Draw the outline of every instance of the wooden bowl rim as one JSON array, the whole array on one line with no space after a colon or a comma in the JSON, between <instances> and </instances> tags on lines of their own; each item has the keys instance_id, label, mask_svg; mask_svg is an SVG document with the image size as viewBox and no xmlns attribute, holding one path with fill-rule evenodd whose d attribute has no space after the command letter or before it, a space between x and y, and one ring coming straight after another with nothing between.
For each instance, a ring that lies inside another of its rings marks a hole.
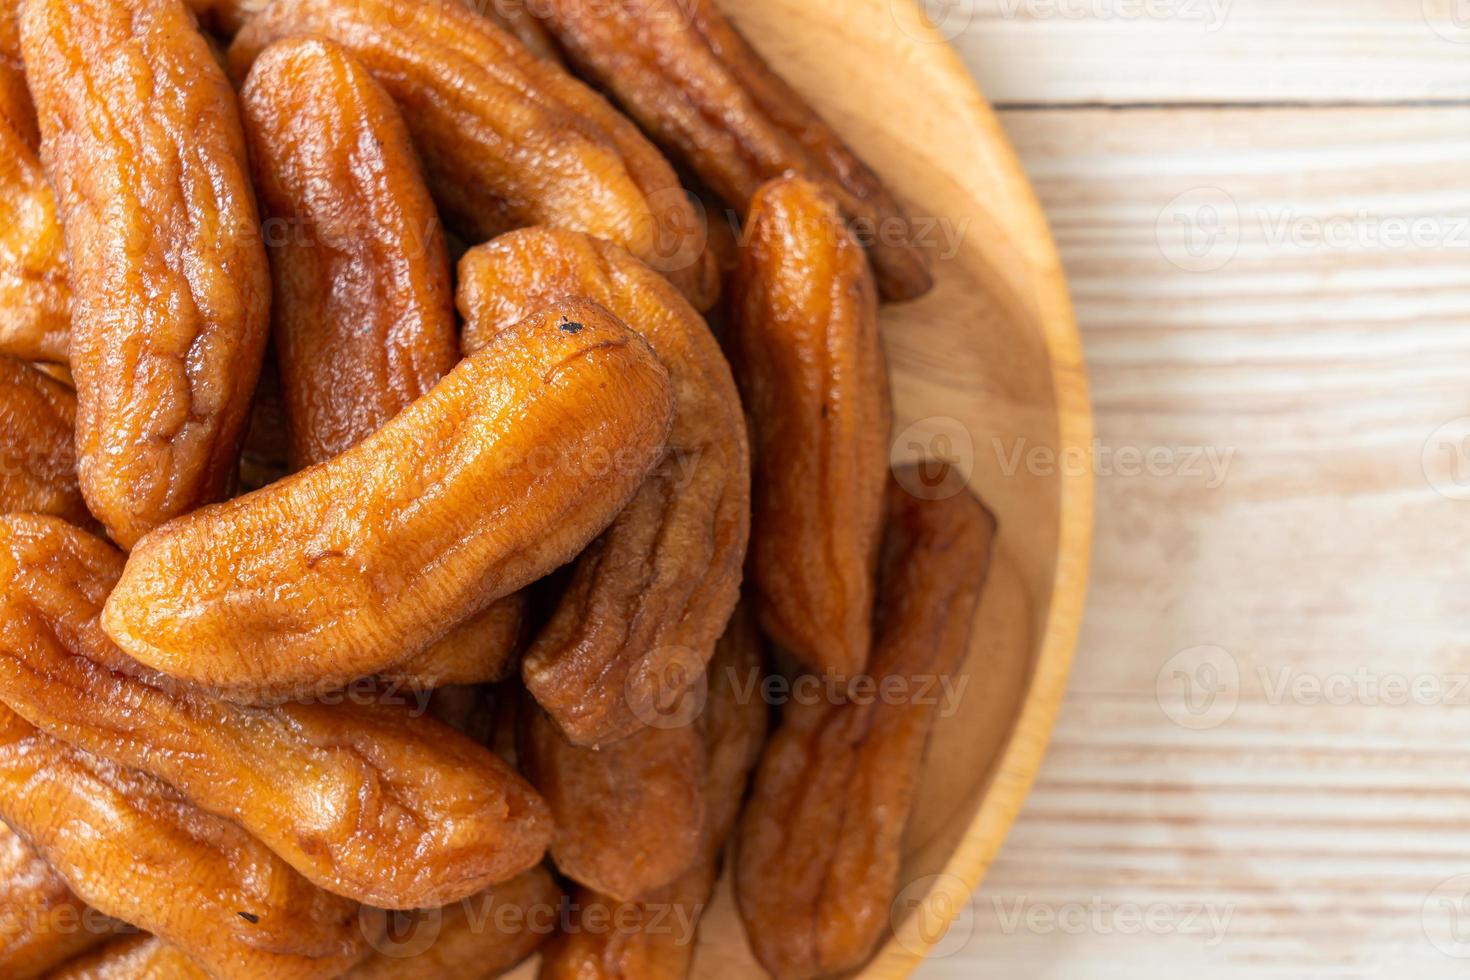
<instances>
[{"instance_id":1,"label":"wooden bowl rim","mask_svg":"<svg viewBox=\"0 0 1470 980\"><path fill-rule=\"evenodd\" d=\"M1046 622L1025 699L982 801L924 901L930 924L917 934L906 932L903 943L891 936L860 975L866 978L907 977L936 945L960 910L966 907L1015 820L1043 760L1068 679L1084 607L1093 529L1094 477L1089 467L1063 467L1059 480L1057 555ZM890 12L897 18L900 5L913 7L912 21L906 20L901 33L930 50L930 67L957 91L967 90L972 97L946 107L983 134L1007 180L1011 208L996 215L1013 237L1013 244L1025 257L1034 280L1037 318L1049 359L1057 414L1058 450L1085 459L1094 434L1081 339L1060 261L1045 215L1016 154L987 99L953 48L920 11L918 0L889 1ZM937 928L936 913L943 916L943 928Z\"/></svg>"}]
</instances>

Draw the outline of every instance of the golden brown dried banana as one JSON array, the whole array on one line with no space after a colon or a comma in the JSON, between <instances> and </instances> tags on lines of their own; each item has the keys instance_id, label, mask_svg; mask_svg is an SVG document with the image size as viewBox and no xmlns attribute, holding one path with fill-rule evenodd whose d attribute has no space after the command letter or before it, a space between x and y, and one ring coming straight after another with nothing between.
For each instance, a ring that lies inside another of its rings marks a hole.
<instances>
[{"instance_id":1,"label":"golden brown dried banana","mask_svg":"<svg viewBox=\"0 0 1470 980\"><path fill-rule=\"evenodd\" d=\"M134 551L104 611L103 626L119 647L143 664L234 698L287 697L393 668L428 646L465 619L569 560L609 524L663 453L673 405L668 376L644 341L596 304L566 301L529 317L451 371L436 387L367 439L333 459L242 497L177 518L147 537Z\"/></svg>"},{"instance_id":2,"label":"golden brown dried banana","mask_svg":"<svg viewBox=\"0 0 1470 980\"><path fill-rule=\"evenodd\" d=\"M712 0L539 0L530 8L552 32L575 65L611 94L653 138L742 214L763 182L790 173L815 181L838 202L854 229L862 232L884 298L910 300L930 290L932 279L907 217L880 180L724 18Z\"/></svg>"},{"instance_id":3,"label":"golden brown dried banana","mask_svg":"<svg viewBox=\"0 0 1470 980\"><path fill-rule=\"evenodd\" d=\"M74 447L75 395L70 388L19 361L0 355L0 511L54 514L81 526L91 521L77 482Z\"/></svg>"},{"instance_id":4,"label":"golden brown dried banana","mask_svg":"<svg viewBox=\"0 0 1470 980\"><path fill-rule=\"evenodd\" d=\"M584 296L604 305L646 339L669 372L677 400L668 454L611 526L581 557L553 615L529 648L522 670L528 688L573 743L598 746L635 733L701 675L737 599L749 528L749 456L738 396L724 356L699 315L655 273L619 247L573 232L537 228L517 231L469 251L460 262L458 302L465 319L464 348L474 351L532 310L566 296Z\"/></svg>"},{"instance_id":5,"label":"golden brown dried banana","mask_svg":"<svg viewBox=\"0 0 1470 980\"><path fill-rule=\"evenodd\" d=\"M40 120L42 159L61 208L73 295L69 357L78 392L77 440L80 484L91 509L124 548L164 521L223 495L236 471L240 443L266 340L270 286L233 90L180 0L34 0L25 4L21 31L27 78Z\"/></svg>"},{"instance_id":6,"label":"golden brown dried banana","mask_svg":"<svg viewBox=\"0 0 1470 980\"><path fill-rule=\"evenodd\" d=\"M962 668L978 598L988 571L996 524L984 507L968 492L938 500L915 499L899 481L890 484L872 667L865 690L851 689L848 700L791 700L762 757L738 835L735 884L740 911L757 958L776 978L809 978L844 972L864 962L889 926L898 885L903 835L913 805L925 746L938 710L929 692Z\"/></svg>"},{"instance_id":7,"label":"golden brown dried banana","mask_svg":"<svg viewBox=\"0 0 1470 980\"><path fill-rule=\"evenodd\" d=\"M369 936L382 932L382 916L311 885L260 843L229 821L198 809L158 780L92 757L35 729L7 708L0 707L0 817L41 854L79 897L98 910L161 936L217 977L331 978L365 957Z\"/></svg>"},{"instance_id":8,"label":"golden brown dried banana","mask_svg":"<svg viewBox=\"0 0 1470 980\"><path fill-rule=\"evenodd\" d=\"M749 417L755 465L750 570L759 619L767 634L814 669L840 675L863 670L869 656L874 570L880 535L891 410L871 272L832 201L813 182L785 178L763 187L752 203L735 296L735 317L726 340Z\"/></svg>"},{"instance_id":9,"label":"golden brown dried banana","mask_svg":"<svg viewBox=\"0 0 1470 980\"><path fill-rule=\"evenodd\" d=\"M242 825L318 886L378 907L402 909L442 905L514 876L539 862L551 837L551 815L531 787L495 755L389 695L356 689L320 702L249 708L224 702L132 664L104 635L96 622L104 599L120 575L125 557L108 544L54 518L12 515L0 518L0 700L45 732L94 754L167 781L193 803Z\"/></svg>"},{"instance_id":10,"label":"golden brown dried banana","mask_svg":"<svg viewBox=\"0 0 1470 980\"><path fill-rule=\"evenodd\" d=\"M307 36L274 43L255 62L239 97L257 186L266 216L264 226L273 271L272 334L287 410L292 468L299 468L329 459L358 443L431 388L459 360L449 265L443 234L402 119L388 94L356 59L333 42Z\"/></svg>"},{"instance_id":11,"label":"golden brown dried banana","mask_svg":"<svg viewBox=\"0 0 1470 980\"><path fill-rule=\"evenodd\" d=\"M763 660L758 632L744 609L737 609L709 667L707 703L697 722L705 753L703 786L704 816L698 854L693 864L670 884L639 896L636 902L626 903L584 887L573 891L570 926L544 948L540 980L680 980L690 975L698 922L715 888L726 842L737 818L750 771L759 757L767 726L768 705L759 695ZM612 920L616 928L589 928L596 920Z\"/></svg>"},{"instance_id":12,"label":"golden brown dried banana","mask_svg":"<svg viewBox=\"0 0 1470 980\"><path fill-rule=\"evenodd\" d=\"M699 308L708 309L718 297L718 276L693 207L668 163L635 127L595 93L555 65L533 55L490 20L466 10L452 0L297 0L271 5L247 24L230 48L232 68L242 75L267 44L297 34L319 34L339 43L361 60L400 104L440 206L470 241L483 241L515 227L543 224L583 231L618 243L668 277Z\"/></svg>"}]
</instances>

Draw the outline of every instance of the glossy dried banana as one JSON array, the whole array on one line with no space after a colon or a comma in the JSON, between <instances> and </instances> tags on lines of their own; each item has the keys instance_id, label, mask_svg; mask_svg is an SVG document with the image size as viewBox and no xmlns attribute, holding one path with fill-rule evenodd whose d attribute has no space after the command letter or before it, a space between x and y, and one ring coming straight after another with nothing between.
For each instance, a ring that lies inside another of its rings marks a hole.
<instances>
[{"instance_id":1,"label":"glossy dried banana","mask_svg":"<svg viewBox=\"0 0 1470 980\"><path fill-rule=\"evenodd\" d=\"M76 407L75 395L69 388L32 367L0 355L0 512L25 512L57 515L79 525L91 522L77 482L73 436Z\"/></svg>"},{"instance_id":2,"label":"glossy dried banana","mask_svg":"<svg viewBox=\"0 0 1470 980\"><path fill-rule=\"evenodd\" d=\"M515 231L469 251L460 262L458 302L465 321L463 344L472 352L534 309L565 296L583 296L602 304L646 338L668 371L677 396L668 454L611 526L581 557L552 618L534 639L522 667L527 688L575 744L602 745L637 731L700 676L737 600L749 531L750 463L738 393L720 348L695 310L652 271L623 249L579 233L537 228Z\"/></svg>"},{"instance_id":3,"label":"glossy dried banana","mask_svg":"<svg viewBox=\"0 0 1470 980\"><path fill-rule=\"evenodd\" d=\"M864 962L890 925L892 903L898 888L903 835L913 804L925 746L937 712L931 690L962 668L978 598L988 571L995 529L994 519L974 497L964 492L940 501L910 497L902 480L890 485L871 674L863 694L850 687L850 701L791 700L761 759L749 803L741 819L735 868L736 895L749 939L761 964L777 978L807 978L847 972Z\"/></svg>"},{"instance_id":4,"label":"glossy dried banana","mask_svg":"<svg viewBox=\"0 0 1470 980\"><path fill-rule=\"evenodd\" d=\"M386 946L379 954L345 974L343 980L446 980L450 978L487 978L499 976L535 952L556 926L562 898L561 890L544 867L537 867L507 882L443 908L424 910L400 916L393 932L408 936L402 947ZM429 940L420 949L420 936Z\"/></svg>"},{"instance_id":5,"label":"glossy dried banana","mask_svg":"<svg viewBox=\"0 0 1470 980\"><path fill-rule=\"evenodd\" d=\"M30 980L105 940L122 926L85 905L39 855L7 826L0 822L0 975L12 980Z\"/></svg>"},{"instance_id":6,"label":"glossy dried banana","mask_svg":"<svg viewBox=\"0 0 1470 980\"><path fill-rule=\"evenodd\" d=\"M645 728L613 744L594 749L570 744L542 709L525 704L519 751L522 768L550 806L555 826L550 855L566 877L628 902L682 874L697 858L704 808L701 788L705 764L702 740L692 724Z\"/></svg>"},{"instance_id":7,"label":"glossy dried banana","mask_svg":"<svg viewBox=\"0 0 1470 980\"><path fill-rule=\"evenodd\" d=\"M289 423L291 468L299 468L326 460L355 445L428 390L458 361L458 343L445 240L402 119L390 97L354 57L336 44L317 38L293 38L270 45L256 61L241 92L241 108L265 218L266 239L274 272L273 331ZM520 626L520 604L509 597L455 628L444 640L392 673L394 679L416 688L499 679L510 665Z\"/></svg>"},{"instance_id":8,"label":"glossy dried banana","mask_svg":"<svg viewBox=\"0 0 1470 980\"><path fill-rule=\"evenodd\" d=\"M274 347L286 403L293 469L329 459L358 443L427 391L458 362L458 352L449 264L442 231L405 127L390 97L355 58L333 42L307 36L274 43L257 58L239 96L261 206L274 283L272 314Z\"/></svg>"},{"instance_id":9,"label":"glossy dried banana","mask_svg":"<svg viewBox=\"0 0 1470 980\"><path fill-rule=\"evenodd\" d=\"M759 636L751 617L738 608L709 666L707 703L697 722L705 752L703 791L705 809L698 855L693 865L670 884L641 896L635 903L624 903L584 887L573 892L569 927L546 945L539 980L680 980L690 975L698 922L716 886L725 845L737 818L750 771L759 757L767 726L768 705L759 695L763 659ZM617 928L589 928L594 912L598 918L618 923Z\"/></svg>"},{"instance_id":10,"label":"glossy dried banana","mask_svg":"<svg viewBox=\"0 0 1470 980\"><path fill-rule=\"evenodd\" d=\"M24 0L0 0L0 65L23 72L23 61L21 51L19 17ZM28 114L34 124L34 112Z\"/></svg>"},{"instance_id":11,"label":"glossy dried banana","mask_svg":"<svg viewBox=\"0 0 1470 980\"><path fill-rule=\"evenodd\" d=\"M122 570L124 556L109 545L54 518L11 515L0 518L0 700L48 734L102 757L162 779L203 809L230 818L270 847L305 877L323 888L384 909L445 905L538 864L552 835L547 807L526 782L491 752L390 697L366 697L356 691L322 704L288 704L258 709L232 705L131 664L104 635L96 622L103 602Z\"/></svg>"},{"instance_id":12,"label":"glossy dried banana","mask_svg":"<svg viewBox=\"0 0 1470 980\"><path fill-rule=\"evenodd\" d=\"M73 298L69 357L78 392L77 444L81 487L91 509L125 548L158 524L223 495L235 474L239 448L266 338L270 286L233 90L181 0L34 0L23 7L22 42L28 84L40 119L42 161L61 208Z\"/></svg>"},{"instance_id":13,"label":"glossy dried banana","mask_svg":"<svg viewBox=\"0 0 1470 980\"><path fill-rule=\"evenodd\" d=\"M369 936L382 932L382 916L316 888L233 823L200 810L159 781L90 756L36 730L9 709L0 707L0 816L44 857L79 897L98 910L161 936L217 977L333 978L367 953Z\"/></svg>"},{"instance_id":14,"label":"glossy dried banana","mask_svg":"<svg viewBox=\"0 0 1470 980\"><path fill-rule=\"evenodd\" d=\"M750 570L760 622L768 634L815 670L843 674L861 671L867 662L870 643L874 567L880 536L891 412L872 276L835 206L813 182L785 178L765 186L753 199L737 281L735 317L727 343L750 421L755 471Z\"/></svg>"},{"instance_id":15,"label":"glossy dried banana","mask_svg":"<svg viewBox=\"0 0 1470 980\"><path fill-rule=\"evenodd\" d=\"M60 968L47 975L46 980L213 980L210 975L178 948L148 933L139 933L113 940L101 948L67 962Z\"/></svg>"},{"instance_id":16,"label":"glossy dried banana","mask_svg":"<svg viewBox=\"0 0 1470 980\"><path fill-rule=\"evenodd\" d=\"M613 0L592 5L582 0L540 0L530 9L545 23L575 65L617 100L657 142L733 206L745 211L762 182L787 174L800 175L820 184L839 204L855 230L862 230L883 296L892 300L912 299L930 290L932 279L908 218L878 178L724 18L712 0Z\"/></svg>"},{"instance_id":17,"label":"glossy dried banana","mask_svg":"<svg viewBox=\"0 0 1470 980\"><path fill-rule=\"evenodd\" d=\"M0 8L0 352L22 359L65 363L68 355L71 300L63 236L55 199L39 159L36 122L19 57L19 39L10 0L6 0L5 8Z\"/></svg>"},{"instance_id":18,"label":"glossy dried banana","mask_svg":"<svg viewBox=\"0 0 1470 980\"><path fill-rule=\"evenodd\" d=\"M668 163L634 126L591 90L553 64L536 57L494 23L449 0L296 0L272 5L245 26L230 49L231 66L241 76L268 43L297 34L319 34L344 46L362 61L401 106L440 206L470 241L483 241L515 227L544 224L583 231L620 244L670 278L695 305L706 310L716 301L719 283L712 256L707 255L694 209Z\"/></svg>"},{"instance_id":19,"label":"glossy dried banana","mask_svg":"<svg viewBox=\"0 0 1470 980\"><path fill-rule=\"evenodd\" d=\"M565 301L529 317L451 371L439 384L366 440L333 459L243 497L193 512L155 531L136 547L103 613L103 628L126 653L146 665L239 699L287 696L393 668L443 636L451 627L569 560L609 524L662 455L673 408L668 376L644 341L595 304Z\"/></svg>"}]
</instances>

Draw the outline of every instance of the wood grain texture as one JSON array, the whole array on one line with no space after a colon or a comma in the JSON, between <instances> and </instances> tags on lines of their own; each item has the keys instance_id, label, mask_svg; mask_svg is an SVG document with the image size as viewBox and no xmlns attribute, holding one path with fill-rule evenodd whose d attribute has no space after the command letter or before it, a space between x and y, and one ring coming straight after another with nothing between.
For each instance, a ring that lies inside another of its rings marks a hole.
<instances>
[{"instance_id":1,"label":"wood grain texture","mask_svg":"<svg viewBox=\"0 0 1470 980\"><path fill-rule=\"evenodd\" d=\"M1470 504L1441 495L1470 489L1470 459L1458 428L1442 441L1435 430L1470 413L1470 108L1350 108L1004 112L1002 116L1051 219L1073 291L1088 357L1099 443L1097 531L1088 609L1068 697L1037 786L983 886L918 977L1463 977L1469 939L1470 839L1464 812L1470 800L1470 670L1463 629L1470 612L1462 556L1470 545ZM1163 449L1158 473L1132 473L1117 451ZM1197 448L1228 462L1223 472L1189 467ZM1206 237L1209 207L1223 218L1215 246ZM1419 239L1397 240L1397 226L1419 229Z\"/></svg>"},{"instance_id":2,"label":"wood grain texture","mask_svg":"<svg viewBox=\"0 0 1470 980\"><path fill-rule=\"evenodd\" d=\"M935 24L962 52L987 95L999 105L1077 103L1354 102L1470 100L1470 9L1460 0L923 0Z\"/></svg>"}]
</instances>

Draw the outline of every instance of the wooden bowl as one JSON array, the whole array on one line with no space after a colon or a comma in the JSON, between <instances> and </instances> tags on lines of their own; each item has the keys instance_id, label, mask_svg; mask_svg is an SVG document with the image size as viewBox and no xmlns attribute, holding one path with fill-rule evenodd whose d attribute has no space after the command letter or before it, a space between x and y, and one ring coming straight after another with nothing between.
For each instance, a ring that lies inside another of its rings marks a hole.
<instances>
[{"instance_id":1,"label":"wooden bowl","mask_svg":"<svg viewBox=\"0 0 1470 980\"><path fill-rule=\"evenodd\" d=\"M1063 690L1082 612L1092 521L1091 420L1080 343L1059 261L1038 203L998 122L955 53L923 18L914 0L851 0L823 5L798 0L732 0L721 5L745 35L883 177L918 223L934 225L936 289L917 303L885 306L881 318L894 383L896 456L954 456L972 466L970 484L1000 518L999 551L975 626L968 665L969 685L935 731L907 839L895 931L860 976L884 979L908 975L944 934L952 916L963 910L1015 818L1043 756ZM696 978L759 977L726 884L707 914L696 959Z\"/></svg>"},{"instance_id":2,"label":"wooden bowl","mask_svg":"<svg viewBox=\"0 0 1470 980\"><path fill-rule=\"evenodd\" d=\"M1042 759L1066 681L1083 605L1092 520L1091 421L1080 344L1060 264L1038 203L996 119L955 53L921 16L914 0L849 0L825 5L799 0L726 0L720 5L758 50L822 113L899 196L921 231L933 224L936 289L918 302L883 307L882 324L894 384L896 457L947 456L968 468L970 484L999 517L999 550L974 628L964 693L934 732L907 841L894 931L860 977L889 978L909 975L966 905L1015 818ZM698 979L737 980L764 975L748 948L726 876L702 923L694 973Z\"/></svg>"}]
</instances>

